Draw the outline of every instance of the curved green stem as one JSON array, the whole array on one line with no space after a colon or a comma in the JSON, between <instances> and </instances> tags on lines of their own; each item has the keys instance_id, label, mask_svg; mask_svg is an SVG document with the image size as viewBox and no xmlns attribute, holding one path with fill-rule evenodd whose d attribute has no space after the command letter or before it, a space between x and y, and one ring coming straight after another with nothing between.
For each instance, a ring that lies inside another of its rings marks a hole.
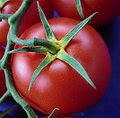
<instances>
[{"instance_id":1,"label":"curved green stem","mask_svg":"<svg viewBox=\"0 0 120 118\"><path fill-rule=\"evenodd\" d=\"M23 2L19 9L16 11L16 13L11 16L8 20L9 24L12 24L10 25L14 24L14 28L15 26L15 24L14 23L17 22L16 25L17 23L17 26L20 24L21 20L26 12L30 6L33 0L23 0ZM17 30L19 28L17 27L16 27Z\"/></svg>"},{"instance_id":2,"label":"curved green stem","mask_svg":"<svg viewBox=\"0 0 120 118\"><path fill-rule=\"evenodd\" d=\"M4 69L5 76L6 78L6 83L7 87L9 90L12 96L17 103L22 106L22 107L26 112L28 116L28 118L36 118L36 115L33 110L29 107L28 103L25 102L19 95L15 88L13 83L13 79L11 74L11 70L9 66L7 69Z\"/></svg>"},{"instance_id":3,"label":"curved green stem","mask_svg":"<svg viewBox=\"0 0 120 118\"><path fill-rule=\"evenodd\" d=\"M8 54L12 53L25 52L37 52L43 54L47 54L48 51L45 47L41 46L37 46L35 47L25 47L12 50L8 52Z\"/></svg>"},{"instance_id":4,"label":"curved green stem","mask_svg":"<svg viewBox=\"0 0 120 118\"><path fill-rule=\"evenodd\" d=\"M12 44L10 40L8 40L8 44L7 44L5 52L1 60L1 68L4 69L8 67L9 65L9 63L8 63L10 59L11 56L12 55L7 53L14 48L14 44Z\"/></svg>"},{"instance_id":5,"label":"curved green stem","mask_svg":"<svg viewBox=\"0 0 120 118\"><path fill-rule=\"evenodd\" d=\"M8 20L10 25L10 28L8 33L7 44L6 48L5 53L1 61L1 68L5 69L6 67L7 69L8 62L6 62L10 59L11 55L7 53L11 50L13 50L14 46L15 43L11 41L16 39L17 41L16 37L18 32L18 27L20 24L20 22L22 18L26 12L32 2L32 0L24 0L22 4L16 13L11 16Z\"/></svg>"},{"instance_id":6,"label":"curved green stem","mask_svg":"<svg viewBox=\"0 0 120 118\"><path fill-rule=\"evenodd\" d=\"M12 15L10 14L0 14L0 19L4 19L6 20Z\"/></svg>"},{"instance_id":7,"label":"curved green stem","mask_svg":"<svg viewBox=\"0 0 120 118\"><path fill-rule=\"evenodd\" d=\"M47 48L52 54L55 54L59 49L59 45L56 43L54 43L48 40L45 40L36 38L32 38L27 40L23 40L19 38L15 35L12 33L10 33L9 36L10 37L12 42L20 45L29 46L39 46L40 45Z\"/></svg>"},{"instance_id":8,"label":"curved green stem","mask_svg":"<svg viewBox=\"0 0 120 118\"><path fill-rule=\"evenodd\" d=\"M2 69L4 70L6 80L6 84L7 88L14 99L18 104L22 106L22 107L26 112L28 116L28 118L36 118L36 114L35 113L32 109L20 96L14 86L12 75L11 68L10 69L10 64L11 54L7 53L12 50L13 50L15 43L11 41L13 40L11 38L15 39L14 38L16 37L12 37L11 34L14 34L12 35L17 36L18 31L18 27L20 24L20 22L23 16L29 7L32 1L33 0L24 0L21 6L17 12L10 17L8 19L10 25L10 29L8 34L7 43L6 49L3 57L0 62L2 63L0 64ZM5 98L4 95L3 97Z\"/></svg>"}]
</instances>

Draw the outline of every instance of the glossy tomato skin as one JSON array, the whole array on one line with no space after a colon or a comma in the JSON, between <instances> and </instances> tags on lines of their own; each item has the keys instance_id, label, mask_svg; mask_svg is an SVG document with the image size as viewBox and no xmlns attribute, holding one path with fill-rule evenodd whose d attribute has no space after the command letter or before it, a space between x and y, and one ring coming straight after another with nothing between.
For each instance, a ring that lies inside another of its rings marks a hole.
<instances>
[{"instance_id":1,"label":"glossy tomato skin","mask_svg":"<svg viewBox=\"0 0 120 118\"><path fill-rule=\"evenodd\" d=\"M7 36L9 28L9 25L7 21L6 20L2 20L0 23L0 43L1 45L5 45L7 42Z\"/></svg>"},{"instance_id":2,"label":"glossy tomato skin","mask_svg":"<svg viewBox=\"0 0 120 118\"><path fill-rule=\"evenodd\" d=\"M2 96L5 92L6 90L5 79L4 73L1 69L0 71L0 96ZM4 50L1 46L0 48L0 59L1 59L4 53Z\"/></svg>"},{"instance_id":3,"label":"glossy tomato skin","mask_svg":"<svg viewBox=\"0 0 120 118\"><path fill-rule=\"evenodd\" d=\"M40 19L37 7L36 0L33 0L33 2L29 9L26 13L22 20L19 30L19 34L20 34L26 29L32 25L40 21ZM15 13L20 6L23 0L10 0L0 9L0 13L7 14L11 14ZM53 8L51 3L50 0L38 0L43 10L44 11L47 18L51 18L53 14ZM6 25L7 24L3 21L4 22L0 22L0 36L2 33L2 38L3 36L4 40L5 41L1 40L0 41L4 46L6 43L6 39L8 31L9 27L8 29L8 24ZM4 24L6 27L3 28ZM4 29L6 30L3 30ZM6 32L3 32L4 31Z\"/></svg>"},{"instance_id":4,"label":"glossy tomato skin","mask_svg":"<svg viewBox=\"0 0 120 118\"><path fill-rule=\"evenodd\" d=\"M38 10L36 0L33 0L33 2L28 11L27 11L25 16L23 17L19 31L19 35L20 34L26 29L32 25L40 21L39 13ZM53 8L51 3L50 0L38 0L47 18L51 18L53 14Z\"/></svg>"},{"instance_id":5,"label":"glossy tomato skin","mask_svg":"<svg viewBox=\"0 0 120 118\"><path fill-rule=\"evenodd\" d=\"M110 0L81 0L82 5L83 9L83 10L85 17L88 17L90 15L94 12L98 12L98 14L96 14L96 15L92 20L91 25L93 25L95 27L100 27L111 22L119 13L120 15L120 0L115 0L117 1L112 0L108 1ZM52 0L53 2L54 7L59 14L60 16L74 18L74 19L81 20L81 19L76 8L74 0Z\"/></svg>"},{"instance_id":6,"label":"glossy tomato skin","mask_svg":"<svg viewBox=\"0 0 120 118\"><path fill-rule=\"evenodd\" d=\"M30 94L28 93L28 89L32 75L34 71L43 59L45 56L41 54L32 52L26 53L17 53L12 56L12 60L11 62L14 81L16 87L21 96L32 106L37 109L45 113L50 114L54 108L59 108L62 114L67 114L76 113L81 111L91 106L97 102L101 97L105 91L108 85L110 79L111 71L111 62L108 50L100 35L91 27L87 24L73 39L67 47L66 50L69 54L75 58L81 63L88 73L88 74L98 89L94 90L73 68L72 68L67 64L57 59L44 69L42 71L35 82L31 90ZM49 20L49 22L58 40L59 40L75 26L80 22L72 19L64 18L59 18L57 19L53 19ZM41 23L39 23L26 30L20 38L27 39L34 37L45 39L45 31Z\"/></svg>"}]
</instances>

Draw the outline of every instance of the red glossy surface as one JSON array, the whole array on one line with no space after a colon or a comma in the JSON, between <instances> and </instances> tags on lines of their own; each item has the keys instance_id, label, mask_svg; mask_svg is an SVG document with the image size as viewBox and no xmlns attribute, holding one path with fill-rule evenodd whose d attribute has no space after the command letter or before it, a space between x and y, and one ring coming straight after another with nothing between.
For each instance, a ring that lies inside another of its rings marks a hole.
<instances>
[{"instance_id":1,"label":"red glossy surface","mask_svg":"<svg viewBox=\"0 0 120 118\"><path fill-rule=\"evenodd\" d=\"M5 79L4 73L1 69L0 71L0 96L2 96L5 92L6 90ZM4 49L0 47L0 59L1 59L4 53Z\"/></svg>"},{"instance_id":2,"label":"red glossy surface","mask_svg":"<svg viewBox=\"0 0 120 118\"><path fill-rule=\"evenodd\" d=\"M37 78L31 90L30 94L28 93L28 89L32 75L37 66L38 66L45 56L41 54L37 53L17 53L12 56L12 61L11 61L13 77L14 79L15 85L20 94L30 105L39 110L45 113L50 113L55 108L59 108L62 114L76 113L81 111L93 105L101 98L107 87L110 79L111 73L111 62L109 53L107 48L102 38L93 28L88 25L86 25L73 39L67 47L66 50L69 54L75 58L81 63L88 73L88 74L96 86L98 90L94 90L78 73L67 64L57 59L44 69ZM58 40L59 40L75 26L78 24L78 21L72 19L62 18L54 19L49 20L49 22ZM45 39L45 31L40 22L25 31L21 37L27 39L34 37Z\"/></svg>"},{"instance_id":3,"label":"red glossy surface","mask_svg":"<svg viewBox=\"0 0 120 118\"><path fill-rule=\"evenodd\" d=\"M40 21L40 19L37 6L36 0L33 0L33 2L23 18L19 29L19 34L20 34L26 29L32 25ZM0 13L7 14L11 14L15 13L20 6L23 0L10 0L0 9ZM47 18L51 18L53 14L53 8L51 3L50 0L38 0ZM0 22L0 36L2 33L2 40L0 40L0 41L4 46L6 43L6 39L8 31L8 25L5 24L4 21L2 22Z\"/></svg>"},{"instance_id":4,"label":"red glossy surface","mask_svg":"<svg viewBox=\"0 0 120 118\"><path fill-rule=\"evenodd\" d=\"M83 10L85 17L87 17L93 13L94 12L98 12L98 14L92 19L91 24L96 27L100 27L111 22L120 12L120 0L114 0L116 1L112 0L81 0L82 5L83 9ZM78 20L82 20L81 19L79 15L75 5L75 1L73 0L52 0L53 2L53 4L55 8L56 9L60 16L64 17L68 17L73 18Z\"/></svg>"}]
</instances>

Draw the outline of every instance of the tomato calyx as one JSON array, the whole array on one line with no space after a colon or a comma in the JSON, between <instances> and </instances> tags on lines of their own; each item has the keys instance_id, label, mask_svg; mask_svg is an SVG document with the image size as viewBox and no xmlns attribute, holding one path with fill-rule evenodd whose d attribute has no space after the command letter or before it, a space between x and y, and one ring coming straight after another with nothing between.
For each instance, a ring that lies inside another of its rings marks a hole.
<instances>
[{"instance_id":1,"label":"tomato calyx","mask_svg":"<svg viewBox=\"0 0 120 118\"><path fill-rule=\"evenodd\" d=\"M83 66L74 58L70 56L66 51L65 53L65 49L69 43L73 38L85 25L85 24L89 22L89 20L97 13L94 13L86 19L81 22L67 34L66 34L59 42L56 38L46 18L38 2L37 3L39 12L41 20L46 32L46 36L48 41L52 41L54 45L56 41L59 47L59 49L57 53L53 55L52 56L49 52L44 59L34 72L30 84L28 91L30 92L31 89L34 83L34 82L39 74L40 74L41 70L43 69L57 58L63 61L68 64L78 72L95 90L96 88L94 84L90 78L89 77Z\"/></svg>"},{"instance_id":2,"label":"tomato calyx","mask_svg":"<svg viewBox=\"0 0 120 118\"><path fill-rule=\"evenodd\" d=\"M42 53L42 49L46 56L43 60L38 66L34 72L32 76L32 77L28 90L29 93L37 77L43 69L51 63L56 59L59 59L70 65L76 71L91 85L95 90L96 88L94 84L90 78L82 65L74 58L68 54L65 50L65 49L70 42L73 38L91 19L96 13L94 13L90 16L81 22L77 25L69 32L59 41L56 38L46 18L46 17L43 12L39 4L39 2L37 2L39 13L42 23L45 29L46 33L47 40L39 40L40 42L44 42L39 45L41 45L40 47L36 47L32 50L31 51L34 51L38 49L37 53L38 52ZM23 52L30 51L29 48L17 49L11 52Z\"/></svg>"},{"instance_id":3,"label":"tomato calyx","mask_svg":"<svg viewBox=\"0 0 120 118\"><path fill-rule=\"evenodd\" d=\"M9 0L1 0L0 3L0 9L6 4Z\"/></svg>"}]
</instances>

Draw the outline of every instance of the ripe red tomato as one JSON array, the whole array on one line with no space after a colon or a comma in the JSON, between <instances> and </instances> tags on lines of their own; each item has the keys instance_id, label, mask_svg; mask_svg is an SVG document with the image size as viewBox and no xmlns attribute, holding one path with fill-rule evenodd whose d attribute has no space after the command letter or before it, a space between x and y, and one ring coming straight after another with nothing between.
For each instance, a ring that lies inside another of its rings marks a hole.
<instances>
[{"instance_id":1,"label":"ripe red tomato","mask_svg":"<svg viewBox=\"0 0 120 118\"><path fill-rule=\"evenodd\" d=\"M4 73L1 69L0 71L0 96L2 96L5 92L6 90L5 79ZM0 59L1 59L4 53L4 49L0 47Z\"/></svg>"},{"instance_id":2,"label":"ripe red tomato","mask_svg":"<svg viewBox=\"0 0 120 118\"><path fill-rule=\"evenodd\" d=\"M33 2L29 9L26 13L22 20L19 30L19 34L20 34L26 29L32 25L40 21L40 19L37 7L36 0L33 0ZM7 14L13 14L20 6L23 0L10 0L1 8L0 9L0 13ZM39 1L42 8L44 12L47 17L48 18L52 17L53 12L53 8L51 3L50 0L37 0ZM3 21L4 22L0 22L0 36L2 33L2 38L3 36L4 40L5 41L1 40L0 41L4 46L6 44L6 40L5 42L7 36L6 35L8 32L8 25ZM7 25L6 30L3 30L3 26L5 25L6 27ZM4 31L6 32L3 32Z\"/></svg>"},{"instance_id":3,"label":"ripe red tomato","mask_svg":"<svg viewBox=\"0 0 120 118\"><path fill-rule=\"evenodd\" d=\"M7 36L9 28L9 25L7 21L6 20L2 20L0 23L0 41L1 45L5 45L7 42Z\"/></svg>"},{"instance_id":4,"label":"ripe red tomato","mask_svg":"<svg viewBox=\"0 0 120 118\"><path fill-rule=\"evenodd\" d=\"M57 59L44 69L41 72L37 78L32 88L30 93L28 93L28 89L31 79L32 75L34 71L41 62L45 56L41 54L33 52L17 53L13 54L11 61L13 77L16 88L22 97L32 106L42 112L49 114L53 111L54 108L59 108L61 113L64 114L76 113L81 111L91 106L97 102L101 97L105 91L109 82L111 73L111 62L109 53L107 48L100 35L90 26L86 25L73 39L70 43L66 48L66 50L69 54L75 58L81 63L88 73L88 74L96 86L98 90L94 90L76 71L64 62ZM65 36L74 26L80 22L72 19L64 18L57 18L59 19L54 19L48 20L58 40ZM27 39L35 37L39 38L46 39L45 35L45 31L41 23L39 23L34 25L24 32L21 37L23 39Z\"/></svg>"},{"instance_id":5,"label":"ripe red tomato","mask_svg":"<svg viewBox=\"0 0 120 118\"><path fill-rule=\"evenodd\" d=\"M92 13L97 11L98 12L99 12L92 20L91 24L96 27L100 27L111 22L120 12L120 0L115 0L117 1L112 0L108 1L109 0L81 0L82 5L83 9L83 10L85 17L87 17L92 14ZM75 4L75 0L51 0L53 1L53 5L55 9L56 9L60 16L68 17L76 19L81 20L81 19L76 8Z\"/></svg>"}]
</instances>

